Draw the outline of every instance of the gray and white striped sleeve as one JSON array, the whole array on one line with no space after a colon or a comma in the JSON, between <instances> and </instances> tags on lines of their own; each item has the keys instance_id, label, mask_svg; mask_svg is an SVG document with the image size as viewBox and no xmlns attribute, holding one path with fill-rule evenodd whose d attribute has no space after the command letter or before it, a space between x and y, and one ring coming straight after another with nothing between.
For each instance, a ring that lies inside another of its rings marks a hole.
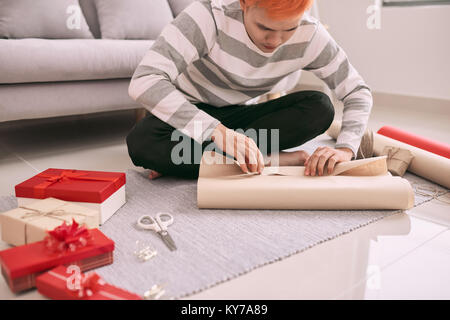
<instances>
[{"instance_id":1,"label":"gray and white striped sleeve","mask_svg":"<svg viewBox=\"0 0 450 320\"><path fill-rule=\"evenodd\" d=\"M339 100L343 102L344 106L341 130L337 138L336 147L346 147L352 149L355 159L363 135L365 131L373 103L371 91L357 71L350 63L345 52L336 42L331 36L322 24L318 21L318 26L316 32L311 41L310 46L306 54L311 55L307 61L312 61L303 69L310 71L325 82Z\"/></svg>"},{"instance_id":2,"label":"gray and white striped sleeve","mask_svg":"<svg viewBox=\"0 0 450 320\"><path fill-rule=\"evenodd\" d=\"M155 116L200 143L211 138L212 131L220 122L190 102L173 84L179 75L184 72L188 64L199 59L204 55L209 52L215 40L216 34L216 26L207 1L196 1L190 5L175 18L171 23L166 26L142 60L133 74L129 87L129 94L133 99L141 104Z\"/></svg>"}]
</instances>

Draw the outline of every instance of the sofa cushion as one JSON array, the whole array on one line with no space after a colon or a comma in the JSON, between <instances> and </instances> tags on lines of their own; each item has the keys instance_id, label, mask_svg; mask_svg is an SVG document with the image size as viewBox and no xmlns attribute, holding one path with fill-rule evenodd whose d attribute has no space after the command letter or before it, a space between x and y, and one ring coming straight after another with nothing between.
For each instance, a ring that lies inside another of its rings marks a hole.
<instances>
[{"instance_id":1,"label":"sofa cushion","mask_svg":"<svg viewBox=\"0 0 450 320\"><path fill-rule=\"evenodd\" d=\"M129 79L111 79L109 80L90 81L56 82L21 84L0 85L0 122L27 119L43 118L61 116L86 114L98 112L117 110L134 109L142 106L136 102L128 95Z\"/></svg>"},{"instance_id":2,"label":"sofa cushion","mask_svg":"<svg viewBox=\"0 0 450 320\"><path fill-rule=\"evenodd\" d=\"M156 39L164 27L173 20L173 15L167 0L95 0L96 7L101 31L102 38L107 39Z\"/></svg>"},{"instance_id":3,"label":"sofa cushion","mask_svg":"<svg viewBox=\"0 0 450 320\"><path fill-rule=\"evenodd\" d=\"M59 40L37 39L14 39L8 40L0 39L0 62L1 66L0 79L0 84L11 83L42 82L55 81L94 80L120 78L130 78L140 62L153 43L153 40L113 40L91 39L67 39Z\"/></svg>"},{"instance_id":4,"label":"sofa cushion","mask_svg":"<svg viewBox=\"0 0 450 320\"><path fill-rule=\"evenodd\" d=\"M0 0L0 38L46 38L55 39L78 38L93 38L80 7L78 0Z\"/></svg>"}]
</instances>

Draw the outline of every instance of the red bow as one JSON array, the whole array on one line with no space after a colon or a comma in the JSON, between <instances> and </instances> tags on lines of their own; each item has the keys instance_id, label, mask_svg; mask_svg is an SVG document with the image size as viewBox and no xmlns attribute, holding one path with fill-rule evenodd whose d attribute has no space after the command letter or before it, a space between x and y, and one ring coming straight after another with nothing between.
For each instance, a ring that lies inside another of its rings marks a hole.
<instances>
[{"instance_id":1,"label":"red bow","mask_svg":"<svg viewBox=\"0 0 450 320\"><path fill-rule=\"evenodd\" d=\"M38 177L47 178L43 182L33 187L34 194L38 198L45 198L45 190L50 186L61 181L67 181L69 182L74 180L95 181L110 181L112 182L117 180L117 178L111 177L84 177L88 174L86 172L82 172L75 170L64 170L59 174L49 174L41 173L36 176Z\"/></svg>"},{"instance_id":2,"label":"red bow","mask_svg":"<svg viewBox=\"0 0 450 320\"><path fill-rule=\"evenodd\" d=\"M85 173L79 172L75 172L75 170L64 170L58 175L44 175L42 172L39 176L43 177L47 177L47 181L54 183L58 182L62 180L68 180L72 178L76 178L87 174Z\"/></svg>"},{"instance_id":3,"label":"red bow","mask_svg":"<svg viewBox=\"0 0 450 320\"><path fill-rule=\"evenodd\" d=\"M98 292L105 283L98 274L94 272L91 272L80 276L80 280L79 287L74 290L70 290L72 295L77 298L82 298L91 296L95 293Z\"/></svg>"},{"instance_id":4,"label":"red bow","mask_svg":"<svg viewBox=\"0 0 450 320\"><path fill-rule=\"evenodd\" d=\"M63 253L67 251L74 251L81 247L83 247L87 245L91 238L90 232L85 225L80 227L78 223L72 218L72 224L68 226L64 220L63 224L48 232L48 236L44 240L46 247L53 251Z\"/></svg>"}]
</instances>

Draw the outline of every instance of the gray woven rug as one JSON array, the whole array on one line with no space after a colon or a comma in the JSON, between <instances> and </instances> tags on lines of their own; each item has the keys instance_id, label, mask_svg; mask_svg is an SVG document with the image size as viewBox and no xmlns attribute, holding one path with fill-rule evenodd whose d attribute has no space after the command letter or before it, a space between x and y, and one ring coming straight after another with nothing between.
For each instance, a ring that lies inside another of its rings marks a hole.
<instances>
[{"instance_id":1,"label":"gray woven rug","mask_svg":"<svg viewBox=\"0 0 450 320\"><path fill-rule=\"evenodd\" d=\"M141 295L154 284L164 284L168 297L179 298L187 296L243 274L263 265L277 261L349 232L375 221L399 212L386 210L368 211L310 211L288 210L240 210L196 209L196 180L186 180L170 177L162 177L154 181L149 180L146 173L128 169L126 187L127 203L109 220L100 228L104 233L115 241L116 247L114 255L115 263L96 270L108 282ZM175 223L168 229L179 250L173 252L169 251L157 235L151 231L144 231L137 228L135 222L143 214L154 214L160 211L169 211L175 216ZM145 262L140 262L133 254L136 240L151 243L158 251L157 256ZM0 197L0 212L17 207L17 202L13 196ZM418 183L435 187L443 193L447 190L408 173L404 176L414 185ZM416 195L416 206L432 198L428 196Z\"/></svg>"}]
</instances>

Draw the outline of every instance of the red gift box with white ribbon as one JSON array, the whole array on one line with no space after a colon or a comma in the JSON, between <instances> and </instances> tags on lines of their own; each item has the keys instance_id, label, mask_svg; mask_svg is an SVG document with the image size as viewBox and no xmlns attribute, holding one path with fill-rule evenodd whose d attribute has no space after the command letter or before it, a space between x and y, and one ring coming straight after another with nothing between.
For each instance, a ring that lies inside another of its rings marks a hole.
<instances>
[{"instance_id":1,"label":"red gift box with white ribbon","mask_svg":"<svg viewBox=\"0 0 450 320\"><path fill-rule=\"evenodd\" d=\"M25 206L39 199L43 199L51 197L81 205L99 211L99 224L103 224L108 219L126 202L125 187L126 181L126 177L125 173L119 172L72 170L50 168L15 186L15 195L18 201L18 206Z\"/></svg>"},{"instance_id":2,"label":"red gift box with white ribbon","mask_svg":"<svg viewBox=\"0 0 450 320\"><path fill-rule=\"evenodd\" d=\"M39 293L49 298L57 300L142 300L142 298L138 295L117 287L105 282L97 273L91 272L83 274L79 270L77 266L59 266L51 270L40 275L36 280L36 286Z\"/></svg>"},{"instance_id":3,"label":"red gift box with white ribbon","mask_svg":"<svg viewBox=\"0 0 450 320\"><path fill-rule=\"evenodd\" d=\"M88 229L84 226L79 226L75 220L70 226L65 223L48 232L48 236L44 240L0 251L0 261L3 275L10 288L14 293L35 287L35 280L38 275L57 266L70 264L79 266L81 271L85 271L112 263L113 259L114 242L106 236L98 229Z\"/></svg>"}]
</instances>

